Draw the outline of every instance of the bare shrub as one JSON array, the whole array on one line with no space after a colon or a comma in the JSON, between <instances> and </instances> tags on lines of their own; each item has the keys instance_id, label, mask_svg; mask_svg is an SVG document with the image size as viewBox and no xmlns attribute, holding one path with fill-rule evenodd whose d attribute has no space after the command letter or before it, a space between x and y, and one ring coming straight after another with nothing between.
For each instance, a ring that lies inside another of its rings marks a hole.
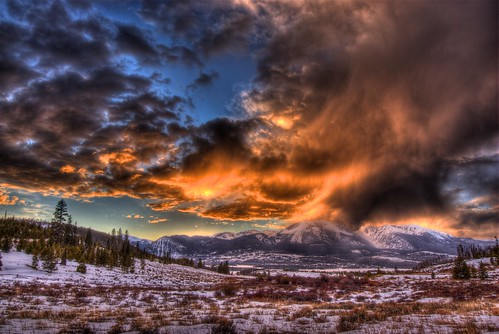
<instances>
[{"instance_id":1,"label":"bare shrub","mask_svg":"<svg viewBox=\"0 0 499 334\"><path fill-rule=\"evenodd\" d=\"M217 323L217 324L213 326L211 330L211 334L237 334L237 331L233 321L225 318L221 318Z\"/></svg>"}]
</instances>

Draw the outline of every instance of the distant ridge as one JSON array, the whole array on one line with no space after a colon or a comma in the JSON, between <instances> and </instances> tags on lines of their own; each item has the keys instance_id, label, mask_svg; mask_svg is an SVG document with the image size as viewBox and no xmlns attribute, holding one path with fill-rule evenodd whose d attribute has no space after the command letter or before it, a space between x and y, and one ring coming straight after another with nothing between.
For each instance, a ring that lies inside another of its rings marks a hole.
<instances>
[{"instance_id":1,"label":"distant ridge","mask_svg":"<svg viewBox=\"0 0 499 334\"><path fill-rule=\"evenodd\" d=\"M458 245L474 245L482 247L492 246L493 242L466 238L461 238L415 225L400 225L366 226L356 231L347 226L327 221L307 221L294 224L278 231L268 231L251 230L239 232L223 232L208 236L192 236L178 235L162 237L155 241L139 241L140 248L159 256L167 255L218 259L230 258L232 262L251 263L255 261L263 263L270 263L283 256L290 259L290 263L305 263L318 266L321 261L325 263L344 262L366 265L374 265L398 263L399 266L409 266L433 256L454 256Z\"/></svg>"}]
</instances>

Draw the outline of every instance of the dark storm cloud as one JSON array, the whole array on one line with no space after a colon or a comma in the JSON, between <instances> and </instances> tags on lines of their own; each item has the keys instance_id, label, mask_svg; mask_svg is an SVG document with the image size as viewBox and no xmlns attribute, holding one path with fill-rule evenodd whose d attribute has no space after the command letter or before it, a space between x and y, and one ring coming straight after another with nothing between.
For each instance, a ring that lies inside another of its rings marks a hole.
<instances>
[{"instance_id":1,"label":"dark storm cloud","mask_svg":"<svg viewBox=\"0 0 499 334\"><path fill-rule=\"evenodd\" d=\"M152 177L140 164L146 166L169 148L179 137L180 130L174 130L180 114L189 105L188 98L177 96L159 96L152 88L153 83L161 79L125 71L112 56L124 53L132 55L140 63L162 56L151 42L148 32L104 18L87 5L68 6L63 2L34 2L11 1L6 4L9 11L9 20L2 20L0 34L0 75L4 97L0 101L0 159L2 166L0 178L10 186L29 189L48 194L89 197L96 196L129 196L143 198L158 198L159 194L167 195L174 187L152 185L148 180ZM180 48L172 51L181 54L186 52ZM74 16L74 10L79 11L79 16Z\"/></svg>"},{"instance_id":2,"label":"dark storm cloud","mask_svg":"<svg viewBox=\"0 0 499 334\"><path fill-rule=\"evenodd\" d=\"M486 196L490 194L498 194L499 190L499 154L495 154L489 156L467 157L456 160L451 160L446 162L446 169L445 181L449 186L449 191L457 190L458 191L464 191L473 197L477 197ZM499 200L499 196L496 200Z\"/></svg>"},{"instance_id":3,"label":"dark storm cloud","mask_svg":"<svg viewBox=\"0 0 499 334\"><path fill-rule=\"evenodd\" d=\"M197 44L197 48L203 52L207 56L227 51L235 51L245 49L247 35L251 27L253 19L248 13L235 12L227 19L222 21L219 26L214 29L210 26L207 27L203 35L201 35Z\"/></svg>"},{"instance_id":4,"label":"dark storm cloud","mask_svg":"<svg viewBox=\"0 0 499 334\"><path fill-rule=\"evenodd\" d=\"M480 225L490 225L493 227L499 220L499 154L489 156L483 156L459 159L447 162L445 180L447 186L445 190L457 206L457 210L455 214L456 218L460 224L469 228L476 228Z\"/></svg>"},{"instance_id":5,"label":"dark storm cloud","mask_svg":"<svg viewBox=\"0 0 499 334\"><path fill-rule=\"evenodd\" d=\"M5 54L0 57L0 90L2 95L23 84L37 76L37 72L32 70L28 67L21 63L17 62L13 59L9 59Z\"/></svg>"},{"instance_id":6,"label":"dark storm cloud","mask_svg":"<svg viewBox=\"0 0 499 334\"><path fill-rule=\"evenodd\" d=\"M160 29L167 34L178 40L183 39L189 41L192 49L206 57L229 51L236 51L244 49L248 42L249 37L255 18L247 9L242 6L233 5L229 2L191 1L152 1L144 0L140 12L141 16L148 21L152 22Z\"/></svg>"},{"instance_id":7,"label":"dark storm cloud","mask_svg":"<svg viewBox=\"0 0 499 334\"><path fill-rule=\"evenodd\" d=\"M148 61L158 61L158 53L154 46L150 43L148 39L144 34L142 30L134 26L128 25L119 25L116 40L120 49L131 54Z\"/></svg>"},{"instance_id":8,"label":"dark storm cloud","mask_svg":"<svg viewBox=\"0 0 499 334\"><path fill-rule=\"evenodd\" d=\"M203 87L209 87L213 85L215 80L219 78L219 74L215 71L212 71L207 73L203 72L195 79L193 83L188 86L189 89L195 89Z\"/></svg>"},{"instance_id":9,"label":"dark storm cloud","mask_svg":"<svg viewBox=\"0 0 499 334\"><path fill-rule=\"evenodd\" d=\"M442 194L444 160L491 140L498 134L497 105L497 22L494 16L497 11L497 3L484 1L455 4L448 2L373 3L315 2L306 3L296 15L296 8L289 9L288 24L276 30L267 47L262 51L258 66L258 76L246 102L252 113L268 119L279 126L281 119L293 120L292 127L282 141L293 136L290 131L298 134L287 156L290 163L304 173L320 173L343 168L359 169L359 181L325 190L325 202L332 210L339 209L348 216L351 223L357 224L379 215L398 217L428 209L436 213L450 208L450 198Z\"/></svg>"},{"instance_id":10,"label":"dark storm cloud","mask_svg":"<svg viewBox=\"0 0 499 334\"><path fill-rule=\"evenodd\" d=\"M153 210L182 210L217 219L320 218L334 219L339 213L356 226L375 219L397 220L416 215L420 211L436 214L455 214L458 226L489 225L497 217L498 163L476 158L461 158L499 137L497 117L497 1L449 2L233 1L142 1L136 17L117 21L90 2L38 2L10 0L5 3L8 13L0 20L0 180L7 185L49 193L65 192L71 196L129 196L146 199ZM214 58L248 51L257 62L255 78L238 98L242 112L234 119L220 117L197 125L189 113L194 106L191 97L158 92L177 78L164 79L165 68L173 64L201 73L185 91L211 86L220 74L206 70ZM492 144L486 151L498 153Z\"/></svg>"},{"instance_id":11,"label":"dark storm cloud","mask_svg":"<svg viewBox=\"0 0 499 334\"><path fill-rule=\"evenodd\" d=\"M259 188L264 196L269 199L276 201L295 201L301 199L305 196L311 193L312 189L311 187L295 184L284 183L277 181L269 181L262 184Z\"/></svg>"},{"instance_id":12,"label":"dark storm cloud","mask_svg":"<svg viewBox=\"0 0 499 334\"><path fill-rule=\"evenodd\" d=\"M248 120L236 121L224 118L220 118L207 122L196 129L191 138L192 138L190 145L186 148L186 152L192 151L184 157L181 162L182 170L186 173L198 173L211 168L213 163L217 163L221 161L228 164L235 164L247 161L252 156L246 139L249 132L259 126L256 120Z\"/></svg>"},{"instance_id":13,"label":"dark storm cloud","mask_svg":"<svg viewBox=\"0 0 499 334\"><path fill-rule=\"evenodd\" d=\"M33 3L29 2L23 3L22 13L17 16L30 25L30 32L21 37L25 48L24 56L37 59L38 66L46 68L52 68L66 64L71 65L83 70L90 68L94 68L100 64L108 62L111 55L111 51L104 36L92 34L90 39L82 34L82 27L91 25L95 27L103 25L98 18L92 18L79 22L73 21L69 13L61 2L56 1L51 4L38 2Z\"/></svg>"}]
</instances>

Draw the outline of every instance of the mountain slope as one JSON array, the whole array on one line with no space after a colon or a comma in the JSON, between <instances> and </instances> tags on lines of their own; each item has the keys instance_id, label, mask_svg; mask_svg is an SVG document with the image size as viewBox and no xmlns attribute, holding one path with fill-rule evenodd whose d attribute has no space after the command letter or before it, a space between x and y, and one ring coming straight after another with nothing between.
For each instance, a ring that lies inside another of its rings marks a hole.
<instances>
[{"instance_id":1,"label":"mountain slope","mask_svg":"<svg viewBox=\"0 0 499 334\"><path fill-rule=\"evenodd\" d=\"M314 221L310 222L303 222L294 224L277 233L277 237L285 240L291 243L300 244L344 244L364 246L368 246L365 240L354 232L354 231L345 226L325 221Z\"/></svg>"},{"instance_id":2,"label":"mountain slope","mask_svg":"<svg viewBox=\"0 0 499 334\"><path fill-rule=\"evenodd\" d=\"M403 225L399 226L391 225L384 226L365 226L359 232L364 238L370 241L373 245L379 249L386 249L402 251L429 251L455 255L457 247L460 244L464 246L474 244L478 246L487 247L492 243L486 241L455 237L449 234L425 228L415 225Z\"/></svg>"},{"instance_id":3,"label":"mountain slope","mask_svg":"<svg viewBox=\"0 0 499 334\"><path fill-rule=\"evenodd\" d=\"M152 242L142 241L143 249L159 256L170 255L176 257L202 258L217 261L229 259L233 263L252 263L252 258L258 258L258 264L275 264L277 259L289 255L289 265L300 263L306 266L337 263L351 263L361 265L383 265L387 263L404 263L407 268L423 260L440 255L447 256L455 255L458 244L465 246L473 244L483 247L491 246L493 242L460 238L414 225L394 226L367 226L356 232L347 226L325 221L308 221L294 224L278 232L252 230L234 233L230 232L219 233L212 236L188 236L182 235L166 236Z\"/></svg>"},{"instance_id":4,"label":"mountain slope","mask_svg":"<svg viewBox=\"0 0 499 334\"><path fill-rule=\"evenodd\" d=\"M245 236L262 234L266 236L273 236L277 233L274 231L266 230L262 231L256 230L246 230L248 231L236 232L223 232L215 234L211 237L226 240L232 240Z\"/></svg>"}]
</instances>

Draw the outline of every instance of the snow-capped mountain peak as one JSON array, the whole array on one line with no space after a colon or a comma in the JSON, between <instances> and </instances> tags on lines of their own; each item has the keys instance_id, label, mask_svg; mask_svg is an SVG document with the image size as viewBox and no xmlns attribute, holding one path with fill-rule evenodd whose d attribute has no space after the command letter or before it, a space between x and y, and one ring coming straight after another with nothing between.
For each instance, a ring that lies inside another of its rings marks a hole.
<instances>
[{"instance_id":1,"label":"snow-capped mountain peak","mask_svg":"<svg viewBox=\"0 0 499 334\"><path fill-rule=\"evenodd\" d=\"M345 226L331 222L325 221L306 221L291 225L285 229L278 232L277 235L289 239L289 242L294 243L301 244L321 242L324 241L339 240L346 236L353 236L353 232L351 231Z\"/></svg>"},{"instance_id":2,"label":"snow-capped mountain peak","mask_svg":"<svg viewBox=\"0 0 499 334\"><path fill-rule=\"evenodd\" d=\"M424 237L436 239L440 242L445 242L453 238L451 235L441 232L429 229L416 225L386 225L382 226L365 226L358 232L362 235L376 247L386 249L396 249L413 250L417 248L412 241L415 237Z\"/></svg>"}]
</instances>

